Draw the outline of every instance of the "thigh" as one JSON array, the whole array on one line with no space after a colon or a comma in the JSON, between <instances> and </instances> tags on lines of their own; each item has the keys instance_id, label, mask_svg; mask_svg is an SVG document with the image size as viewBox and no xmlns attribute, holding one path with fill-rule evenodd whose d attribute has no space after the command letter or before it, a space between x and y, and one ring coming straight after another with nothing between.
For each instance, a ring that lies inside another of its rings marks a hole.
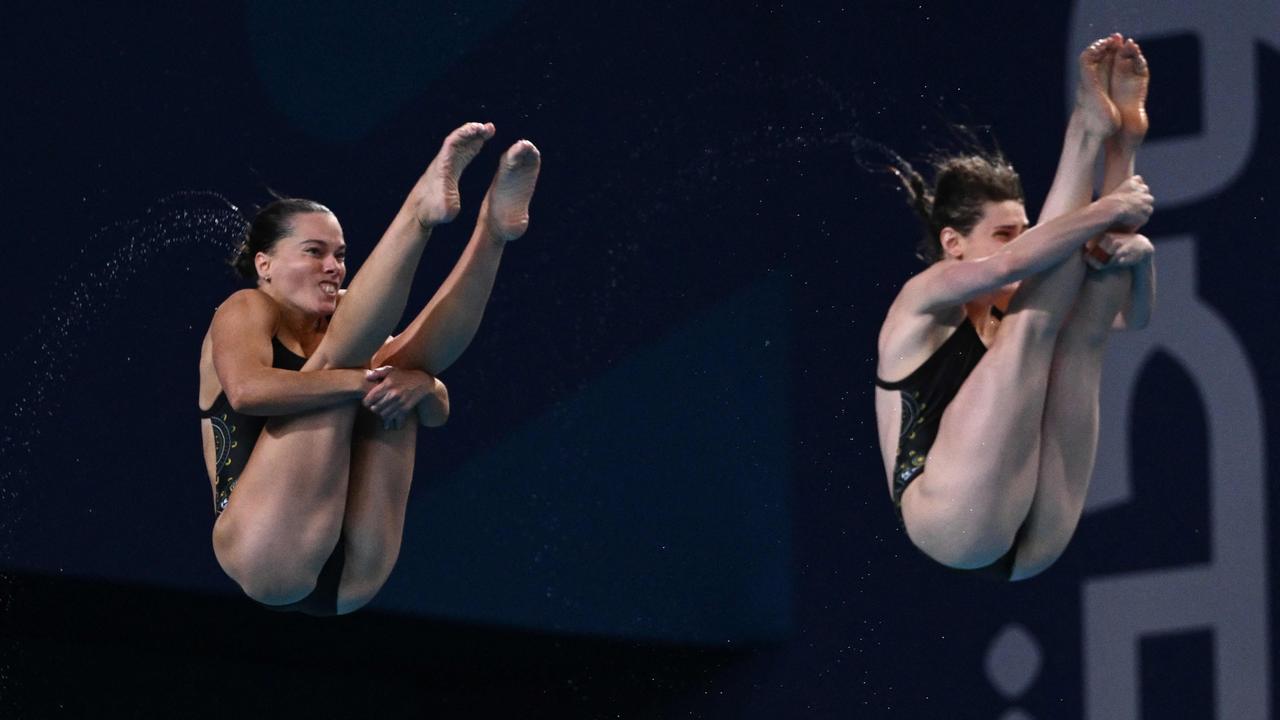
<instances>
[{"instance_id":1,"label":"thigh","mask_svg":"<svg viewBox=\"0 0 1280 720\"><path fill-rule=\"evenodd\" d=\"M1089 276L1070 318L1059 336L1051 366L1042 430L1042 445L1036 492L1019 545L1014 579L1032 577L1050 566L1065 549L1077 526L1084 504L1097 450L1099 426L1099 397L1104 350L1111 324L1128 292L1128 276L1113 274Z\"/></svg>"},{"instance_id":2,"label":"thigh","mask_svg":"<svg viewBox=\"0 0 1280 720\"><path fill-rule=\"evenodd\" d=\"M214 527L214 550L222 567L254 599L273 604L289 602L308 593L336 542L343 521L351 450L351 433L357 404L353 403L269 420L263 430L225 508Z\"/></svg>"},{"instance_id":3,"label":"thigh","mask_svg":"<svg viewBox=\"0 0 1280 720\"><path fill-rule=\"evenodd\" d=\"M343 523L343 534L346 547L345 564L338 590L338 612L345 613L358 609L374 597L391 573L399 554L415 460L418 428L416 420L399 429L387 430L373 413L361 409L357 417L352 442L350 479L348 485Z\"/></svg>"},{"instance_id":4,"label":"thigh","mask_svg":"<svg viewBox=\"0 0 1280 720\"><path fill-rule=\"evenodd\" d=\"M1035 492L1040 442L1040 426L1053 339L1037 333L1024 333L1015 325L1003 327L994 344L973 370L943 414L936 439L929 452L925 472L906 488L902 500L903 520L914 543L935 559L953 567L969 568L985 566L1005 555L1028 511Z\"/></svg>"}]
</instances>

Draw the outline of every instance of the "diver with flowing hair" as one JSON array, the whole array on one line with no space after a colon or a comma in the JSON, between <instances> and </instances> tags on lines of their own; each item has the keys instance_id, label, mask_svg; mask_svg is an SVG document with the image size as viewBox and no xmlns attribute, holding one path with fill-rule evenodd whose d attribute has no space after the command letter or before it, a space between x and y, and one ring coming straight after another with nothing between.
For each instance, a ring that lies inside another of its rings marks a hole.
<instances>
[{"instance_id":1,"label":"diver with flowing hair","mask_svg":"<svg viewBox=\"0 0 1280 720\"><path fill-rule=\"evenodd\" d=\"M448 390L437 378L465 350L479 326L505 245L523 235L541 160L537 148L523 139L506 150L481 205L476 227L459 261L431 300L403 332L388 339L405 308L414 272L433 227L452 221L460 211L459 176L495 131L492 124L468 123L449 134L382 237L344 291L346 242L336 216L321 204L303 199L278 199L257 213L233 265L255 287L233 293L216 311L201 348L199 400L205 462L214 498L213 548L219 564L250 598L269 607L325 616L350 612L370 601L389 576L399 552L415 455L417 425L443 425L449 414Z\"/></svg>"},{"instance_id":2,"label":"diver with flowing hair","mask_svg":"<svg viewBox=\"0 0 1280 720\"><path fill-rule=\"evenodd\" d=\"M1044 571L1063 552L1080 518L1097 448L1099 390L1104 346L1110 330L1146 326L1154 300L1153 245L1137 231L1153 211L1153 198L1142 179L1134 175L1134 156L1147 131L1145 100L1150 74L1138 44L1115 33L1088 46L1079 57L1080 80L1057 171L1037 225L1029 228L1019 176L998 153L974 153L935 160L932 187L904 161L894 168L925 228L918 255L930 266L906 282L889 309L879 335L875 401L880 444L890 492L911 541L931 558L950 567L1017 581ZM1102 197L1091 203L1094 162L1105 147Z\"/></svg>"}]
</instances>

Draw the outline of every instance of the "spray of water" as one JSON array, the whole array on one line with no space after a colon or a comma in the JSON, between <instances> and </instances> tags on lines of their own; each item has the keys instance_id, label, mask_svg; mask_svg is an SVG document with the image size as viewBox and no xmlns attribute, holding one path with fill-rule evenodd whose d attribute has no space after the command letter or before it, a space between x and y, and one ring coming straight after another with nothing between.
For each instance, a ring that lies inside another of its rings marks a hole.
<instances>
[{"instance_id":1,"label":"spray of water","mask_svg":"<svg viewBox=\"0 0 1280 720\"><path fill-rule=\"evenodd\" d=\"M64 401L58 392L85 346L85 336L122 297L137 277L181 252L182 261L167 262L166 272L207 273L210 259L224 260L230 256L248 224L236 207L225 198L213 192L179 192L160 199L136 217L112 223L89 236L78 255L51 285L44 309L30 331L0 353L0 366L6 377L19 379L10 390L11 401L0 431L0 565L11 565L11 541L22 521L22 499L40 455L40 438ZM7 615L19 590L12 574L0 572L0 618ZM0 666L0 695L6 695L11 676L7 662ZM19 648L9 647L9 658Z\"/></svg>"}]
</instances>

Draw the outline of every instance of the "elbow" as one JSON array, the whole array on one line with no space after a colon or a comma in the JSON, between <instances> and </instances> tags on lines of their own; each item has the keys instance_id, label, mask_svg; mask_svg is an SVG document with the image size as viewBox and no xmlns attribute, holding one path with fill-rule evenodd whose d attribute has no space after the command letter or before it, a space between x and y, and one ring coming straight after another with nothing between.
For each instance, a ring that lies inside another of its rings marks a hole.
<instances>
[{"instance_id":1,"label":"elbow","mask_svg":"<svg viewBox=\"0 0 1280 720\"><path fill-rule=\"evenodd\" d=\"M223 390L229 404L236 412L247 415L255 415L257 407L257 398L247 383L241 382L233 382L226 385Z\"/></svg>"},{"instance_id":2,"label":"elbow","mask_svg":"<svg viewBox=\"0 0 1280 720\"><path fill-rule=\"evenodd\" d=\"M425 427L434 428L443 426L448 421L450 406L448 392L446 386L437 379L435 391L422 400L417 408L420 424Z\"/></svg>"}]
</instances>

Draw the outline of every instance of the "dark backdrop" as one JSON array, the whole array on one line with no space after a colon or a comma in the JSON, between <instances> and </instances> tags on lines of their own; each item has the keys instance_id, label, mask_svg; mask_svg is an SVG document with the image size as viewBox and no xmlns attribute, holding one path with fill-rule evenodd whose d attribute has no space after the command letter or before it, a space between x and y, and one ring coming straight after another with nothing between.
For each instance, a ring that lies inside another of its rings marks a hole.
<instances>
[{"instance_id":1,"label":"dark backdrop","mask_svg":"<svg viewBox=\"0 0 1280 720\"><path fill-rule=\"evenodd\" d=\"M5 569L1 694L15 717L182 714L621 717L1265 717L1273 703L1274 501L1266 420L1275 405L1275 184L1266 162L1280 151L1280 17L1263 3L1239 2L1214 15L1139 4L927 3L591 3L494 0L479 3L263 4L149 9L62 5L8 9L2 28L7 294L0 566ZM1033 213L1047 189L1060 142L1075 51L1112 28L1138 36L1154 66L1149 146L1139 161L1161 204L1147 231L1156 242L1162 302L1151 330L1114 341L1104 391L1104 438L1093 496L1073 546L1050 572L1010 587L946 572L916 553L893 518L876 445L871 389L878 322L902 281L915 271L912 217L886 177L867 168L866 140L918 157L955 137L956 122L998 143L1021 170ZM459 252L501 146L526 136L544 155L530 233L508 250L480 336L446 379L455 405L447 428L424 432L398 571L371 609L330 622L265 613L244 599L215 565L195 412L197 350L213 309L237 284L225 267L241 217L275 191L320 199L341 217L356 268L445 134L466 120L494 121L500 134L464 177L464 216L432 238L409 305L424 304Z\"/></svg>"}]
</instances>

